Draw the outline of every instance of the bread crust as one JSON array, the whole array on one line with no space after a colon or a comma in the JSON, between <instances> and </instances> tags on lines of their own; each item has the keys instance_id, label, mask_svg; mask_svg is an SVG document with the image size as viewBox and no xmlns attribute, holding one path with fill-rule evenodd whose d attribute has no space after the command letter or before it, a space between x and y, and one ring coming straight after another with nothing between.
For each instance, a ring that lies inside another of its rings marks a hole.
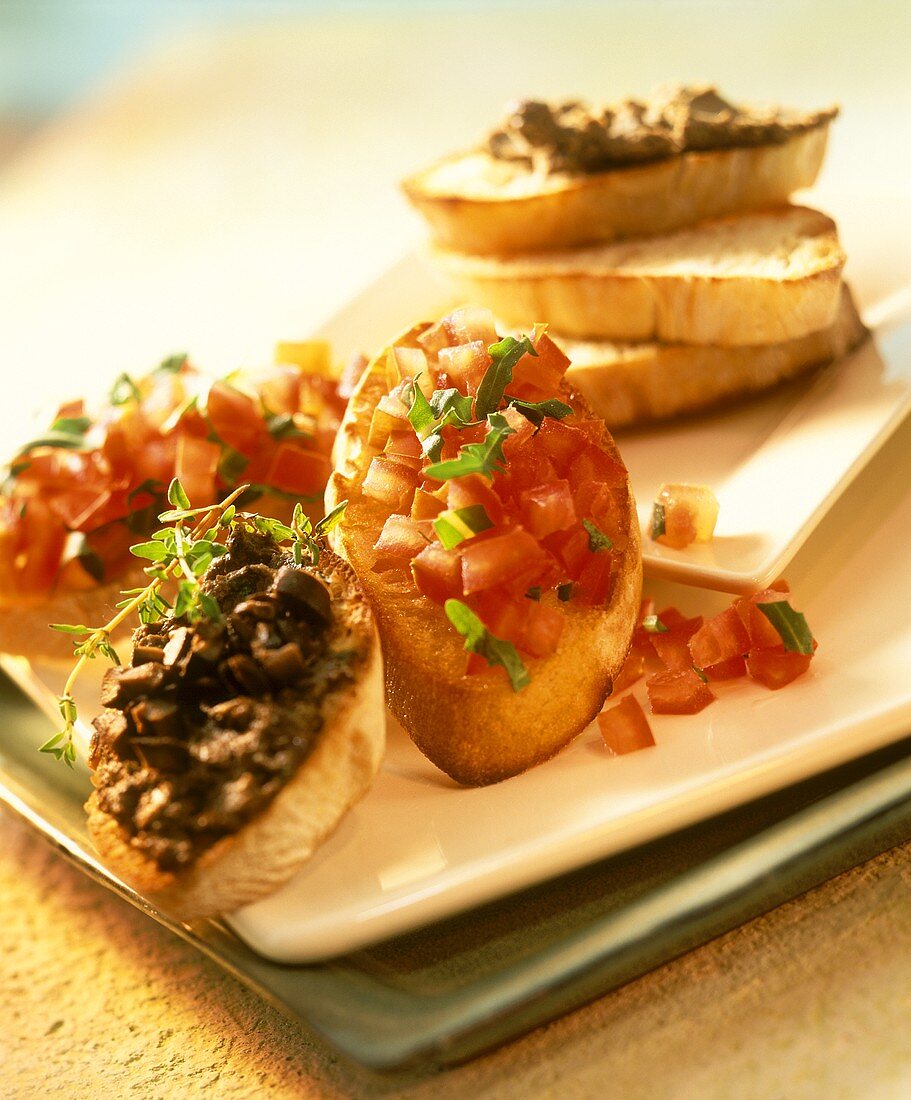
<instances>
[{"instance_id":1,"label":"bread crust","mask_svg":"<svg viewBox=\"0 0 911 1100\"><path fill-rule=\"evenodd\" d=\"M161 871L156 864L131 844L127 831L99 806L97 792L93 792L86 804L89 831L99 852L123 880L178 919L185 922L232 911L274 891L291 877L335 828L347 811L369 788L378 769L385 746L382 657L373 617L367 601L361 595L334 606L367 650L353 686L330 693L323 703L324 723L312 751L267 807L243 828L207 849L189 869L176 873ZM343 570L357 586L348 565L327 552L334 570Z\"/></svg>"},{"instance_id":2,"label":"bread crust","mask_svg":"<svg viewBox=\"0 0 911 1100\"><path fill-rule=\"evenodd\" d=\"M407 198L426 219L438 244L471 253L501 255L661 234L707 219L784 203L792 192L811 185L816 179L825 154L828 132L827 121L779 143L705 152L689 152L663 160L581 176L558 176L529 180L525 192L483 180L491 159L481 154L457 154L407 178L402 185ZM440 182L461 161L474 180L464 186L449 186ZM478 172L472 173L471 156L478 159Z\"/></svg>"},{"instance_id":3,"label":"bread crust","mask_svg":"<svg viewBox=\"0 0 911 1100\"><path fill-rule=\"evenodd\" d=\"M836 225L828 216L804 207L788 206L775 210L708 221L660 239L502 258L478 257L437 249L434 256L467 299L486 305L511 326L527 325L531 319L544 318L567 338L640 342L644 341L734 347L784 342L824 329L832 323L838 306L841 277L846 258L838 241Z\"/></svg>"},{"instance_id":4,"label":"bread crust","mask_svg":"<svg viewBox=\"0 0 911 1100\"><path fill-rule=\"evenodd\" d=\"M657 344L580 343L551 331L551 335L572 361L566 377L584 393L595 410L613 430L707 409L720 403L755 394L851 353L869 335L856 309L848 286L842 285L838 311L831 326L793 340L761 346L728 348Z\"/></svg>"},{"instance_id":5,"label":"bread crust","mask_svg":"<svg viewBox=\"0 0 911 1100\"><path fill-rule=\"evenodd\" d=\"M376 404L386 390L385 349L367 368L351 401L336 443L335 466L327 491L327 508L343 498L349 501L344 522L333 531L334 547L353 565L374 607L383 647L387 704L423 753L458 783L481 786L508 778L548 759L576 737L599 712L626 657L639 608L641 593L640 537L634 499L629 491L628 542L609 606L603 609L566 605L566 624L557 653L528 663L532 682L516 694L504 677L494 674L465 677L464 641L452 628L443 610L417 591L410 577L400 572L372 572L375 541L387 514L382 506L361 494L361 483L375 451L366 445L367 430ZM580 393L567 386L561 396L585 416L591 412ZM407 345L425 326L417 326L394 343ZM620 458L610 437L606 450L616 460Z\"/></svg>"}]
</instances>

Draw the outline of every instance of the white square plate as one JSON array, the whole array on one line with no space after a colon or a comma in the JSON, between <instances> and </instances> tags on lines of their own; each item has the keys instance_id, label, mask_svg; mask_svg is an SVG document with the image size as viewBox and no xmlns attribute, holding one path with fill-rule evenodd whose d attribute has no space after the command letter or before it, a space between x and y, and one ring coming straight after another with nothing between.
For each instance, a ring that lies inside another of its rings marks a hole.
<instances>
[{"instance_id":1,"label":"white square plate","mask_svg":"<svg viewBox=\"0 0 911 1100\"><path fill-rule=\"evenodd\" d=\"M607 754L594 725L557 758L525 775L485 789L460 789L434 768L391 721L388 757L374 787L306 867L281 890L231 916L230 923L253 948L279 961L298 962L331 957L470 907L668 832L892 741L911 729L911 568L907 551L911 536L911 423L903 424L853 485L846 484L902 418L911 370L911 334L907 325L879 331L876 346L816 378L796 398L793 389L722 416L620 439L638 491L651 479L716 471L735 485L754 469L751 493L768 493L768 515L783 511L808 463L829 479L804 510L775 544L791 553L806 539L815 520L822 520L788 568L797 606L804 610L821 646L809 674L777 693L745 680L717 685L718 700L697 716L651 718L657 747L618 759ZM342 351L378 346L433 306L409 259L325 328L325 333ZM50 711L67 669L7 659L4 667ZM725 597L664 582L648 586L660 601L708 614L725 606ZM720 534L730 549L752 546L757 526L745 505L738 514L751 523L737 536L730 521ZM76 698L82 715L98 710L98 682L85 679ZM663 571L693 581L694 568ZM755 439L770 476L764 485ZM815 425L801 443L793 440L809 422ZM867 413L878 408L877 430Z\"/></svg>"}]
</instances>

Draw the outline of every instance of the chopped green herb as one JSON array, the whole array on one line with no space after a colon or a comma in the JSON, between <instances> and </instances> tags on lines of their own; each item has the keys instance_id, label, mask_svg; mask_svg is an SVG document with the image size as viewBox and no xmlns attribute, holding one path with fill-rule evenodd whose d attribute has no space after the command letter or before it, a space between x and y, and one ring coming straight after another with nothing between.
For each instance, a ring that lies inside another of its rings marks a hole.
<instances>
[{"instance_id":1,"label":"chopped green herb","mask_svg":"<svg viewBox=\"0 0 911 1100\"><path fill-rule=\"evenodd\" d=\"M413 428L421 441L423 453L433 461L438 461L443 445L442 429L446 426L450 425L460 428L472 422L472 398L463 396L456 389L434 390L429 402L417 384L417 377L413 383L413 395L408 417Z\"/></svg>"},{"instance_id":2,"label":"chopped green herb","mask_svg":"<svg viewBox=\"0 0 911 1100\"><path fill-rule=\"evenodd\" d=\"M489 632L483 623L467 605L460 601L449 598L443 607L448 618L455 628L466 640L464 648L484 658L490 666L499 665L505 669L514 691L518 692L530 683L530 675L512 643L497 638Z\"/></svg>"},{"instance_id":3,"label":"chopped green herb","mask_svg":"<svg viewBox=\"0 0 911 1100\"><path fill-rule=\"evenodd\" d=\"M291 414L284 414L273 414L268 416L265 421L267 429L272 437L278 440L299 439L312 440L313 434L300 429Z\"/></svg>"},{"instance_id":4,"label":"chopped green herb","mask_svg":"<svg viewBox=\"0 0 911 1100\"><path fill-rule=\"evenodd\" d=\"M700 668L694 665L691 665L692 670L693 670L703 683L708 683L708 677L706 673Z\"/></svg>"},{"instance_id":5,"label":"chopped green herb","mask_svg":"<svg viewBox=\"0 0 911 1100\"><path fill-rule=\"evenodd\" d=\"M140 391L132 378L126 373L121 373L114 382L108 394L108 400L112 406L122 406L132 400L139 401L141 397Z\"/></svg>"},{"instance_id":6,"label":"chopped green herb","mask_svg":"<svg viewBox=\"0 0 911 1100\"><path fill-rule=\"evenodd\" d=\"M537 357L537 352L529 336L523 336L520 340L509 336L487 348L492 360L479 386L475 401L475 418L481 420L498 410L503 399L506 388L512 380L513 371L519 360L527 354Z\"/></svg>"},{"instance_id":7,"label":"chopped green herb","mask_svg":"<svg viewBox=\"0 0 911 1100\"><path fill-rule=\"evenodd\" d=\"M541 600L542 588L539 586L534 586L525 593L526 597L536 602Z\"/></svg>"},{"instance_id":8,"label":"chopped green herb","mask_svg":"<svg viewBox=\"0 0 911 1100\"><path fill-rule=\"evenodd\" d=\"M79 416L77 417L58 417L51 426L51 431L56 433L58 432L66 434L82 436L90 429L92 422L88 416Z\"/></svg>"},{"instance_id":9,"label":"chopped green herb","mask_svg":"<svg viewBox=\"0 0 911 1100\"><path fill-rule=\"evenodd\" d=\"M435 463L427 467L424 472L427 477L442 481L475 473L492 480L494 472L502 468L505 463L503 448L504 441L514 431L501 413L492 413L487 418L488 431L483 442L463 445L455 459Z\"/></svg>"},{"instance_id":10,"label":"chopped green herb","mask_svg":"<svg viewBox=\"0 0 911 1100\"><path fill-rule=\"evenodd\" d=\"M218 474L229 488L234 487L241 479L249 463L249 459L241 453L228 445L224 445L218 463Z\"/></svg>"},{"instance_id":11,"label":"chopped green herb","mask_svg":"<svg viewBox=\"0 0 911 1100\"><path fill-rule=\"evenodd\" d=\"M588 534L588 545L590 552L596 552L607 551L611 549L613 545L612 540L597 527L592 520L583 519L583 525Z\"/></svg>"},{"instance_id":12,"label":"chopped green herb","mask_svg":"<svg viewBox=\"0 0 911 1100\"><path fill-rule=\"evenodd\" d=\"M665 506L656 502L653 507L651 521L650 536L653 541L666 534L665 519Z\"/></svg>"},{"instance_id":13,"label":"chopped green herb","mask_svg":"<svg viewBox=\"0 0 911 1100\"><path fill-rule=\"evenodd\" d=\"M433 522L433 526L445 549L450 550L460 543L493 526L491 521L483 505L475 504L458 509L443 511Z\"/></svg>"},{"instance_id":14,"label":"chopped green herb","mask_svg":"<svg viewBox=\"0 0 911 1100\"><path fill-rule=\"evenodd\" d=\"M507 404L515 408L538 428L546 417L557 419L562 419L572 414L572 407L556 399L549 399L538 403L529 402L507 395Z\"/></svg>"},{"instance_id":15,"label":"chopped green herb","mask_svg":"<svg viewBox=\"0 0 911 1100\"><path fill-rule=\"evenodd\" d=\"M804 615L794 610L787 600L758 603L757 608L764 614L781 637L785 650L810 656L814 651L812 635Z\"/></svg>"},{"instance_id":16,"label":"chopped green herb","mask_svg":"<svg viewBox=\"0 0 911 1100\"><path fill-rule=\"evenodd\" d=\"M562 602L567 602L572 598L574 586L573 582L568 582L558 586L556 590L558 599Z\"/></svg>"},{"instance_id":17,"label":"chopped green herb","mask_svg":"<svg viewBox=\"0 0 911 1100\"><path fill-rule=\"evenodd\" d=\"M641 625L644 630L648 633L664 633L668 632L668 627L661 621L657 615L650 615L643 618Z\"/></svg>"},{"instance_id":18,"label":"chopped green herb","mask_svg":"<svg viewBox=\"0 0 911 1100\"><path fill-rule=\"evenodd\" d=\"M155 373L179 373L187 361L187 355L183 352L178 354L174 354L164 359L156 368Z\"/></svg>"}]
</instances>

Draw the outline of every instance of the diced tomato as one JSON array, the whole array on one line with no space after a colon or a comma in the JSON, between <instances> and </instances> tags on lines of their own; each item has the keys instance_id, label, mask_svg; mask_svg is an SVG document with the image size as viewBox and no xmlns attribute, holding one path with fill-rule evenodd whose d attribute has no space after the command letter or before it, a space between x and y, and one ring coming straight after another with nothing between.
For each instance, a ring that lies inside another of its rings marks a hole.
<instances>
[{"instance_id":1,"label":"diced tomato","mask_svg":"<svg viewBox=\"0 0 911 1100\"><path fill-rule=\"evenodd\" d=\"M778 646L781 642L780 635L758 605L762 603L768 603L788 600L788 590L767 589L760 592L737 599L734 604L736 612L742 621L750 639L749 649Z\"/></svg>"},{"instance_id":2,"label":"diced tomato","mask_svg":"<svg viewBox=\"0 0 911 1100\"><path fill-rule=\"evenodd\" d=\"M413 431L392 431L389 436L384 449L387 454L396 458L422 459L422 450L420 441Z\"/></svg>"},{"instance_id":3,"label":"diced tomato","mask_svg":"<svg viewBox=\"0 0 911 1100\"><path fill-rule=\"evenodd\" d=\"M523 595L515 596L502 588L478 594L472 601L474 609L485 625L495 636L511 643L533 657L544 658L556 652L566 621L564 612L557 608L528 598Z\"/></svg>"},{"instance_id":4,"label":"diced tomato","mask_svg":"<svg viewBox=\"0 0 911 1100\"><path fill-rule=\"evenodd\" d=\"M616 695L627 689L639 680L645 671L646 655L640 647L634 645L630 650L625 661L612 686L612 693Z\"/></svg>"},{"instance_id":5,"label":"diced tomato","mask_svg":"<svg viewBox=\"0 0 911 1100\"><path fill-rule=\"evenodd\" d=\"M750 649L750 638L736 609L732 606L708 620L690 639L689 646L693 664L700 668L712 666L736 656L745 654Z\"/></svg>"},{"instance_id":6,"label":"diced tomato","mask_svg":"<svg viewBox=\"0 0 911 1100\"><path fill-rule=\"evenodd\" d=\"M462 552L462 585L466 595L488 589L511 582L521 584L541 566L544 556L538 542L526 531L520 527L512 527L502 534L484 539L469 539Z\"/></svg>"},{"instance_id":7,"label":"diced tomato","mask_svg":"<svg viewBox=\"0 0 911 1100\"><path fill-rule=\"evenodd\" d=\"M648 635L650 643L658 657L668 669L688 668L694 663L688 644L693 635L703 626L703 620L701 616L685 620L669 628L666 632L653 633Z\"/></svg>"},{"instance_id":8,"label":"diced tomato","mask_svg":"<svg viewBox=\"0 0 911 1100\"><path fill-rule=\"evenodd\" d=\"M813 655L787 651L780 644L772 648L765 648L752 651L747 655L746 662L747 671L752 678L772 690L778 690L806 672L809 668Z\"/></svg>"},{"instance_id":9,"label":"diced tomato","mask_svg":"<svg viewBox=\"0 0 911 1100\"><path fill-rule=\"evenodd\" d=\"M486 343L482 341L473 341L452 347L445 347L439 351L440 369L446 372L458 389L463 393L475 394L491 362Z\"/></svg>"},{"instance_id":10,"label":"diced tomato","mask_svg":"<svg viewBox=\"0 0 911 1100\"><path fill-rule=\"evenodd\" d=\"M613 577L613 557L607 550L588 554L588 559L583 566L573 589L573 599L590 606L601 606L608 601L612 589Z\"/></svg>"},{"instance_id":11,"label":"diced tomato","mask_svg":"<svg viewBox=\"0 0 911 1100\"><path fill-rule=\"evenodd\" d=\"M577 429L560 420L545 417L535 437L535 446L550 458L562 477L570 469L580 452L588 445Z\"/></svg>"},{"instance_id":12,"label":"diced tomato","mask_svg":"<svg viewBox=\"0 0 911 1100\"><path fill-rule=\"evenodd\" d=\"M513 373L513 383L509 388L511 393L517 387L528 384L552 394L557 391L570 363L569 359L545 333L540 335L534 342L537 356L525 355L518 361Z\"/></svg>"},{"instance_id":13,"label":"diced tomato","mask_svg":"<svg viewBox=\"0 0 911 1100\"><path fill-rule=\"evenodd\" d=\"M210 386L205 403L205 415L213 431L220 440L247 456L255 452L268 434L264 421L252 398L226 382L218 380Z\"/></svg>"},{"instance_id":14,"label":"diced tomato","mask_svg":"<svg viewBox=\"0 0 911 1100\"><path fill-rule=\"evenodd\" d=\"M618 702L609 706L598 715L597 722L604 742L609 751L616 755L625 754L654 746L655 742L648 720L639 702L630 694Z\"/></svg>"},{"instance_id":15,"label":"diced tomato","mask_svg":"<svg viewBox=\"0 0 911 1100\"><path fill-rule=\"evenodd\" d=\"M409 517L393 513L387 519L375 545L378 557L373 569L377 571L390 567L404 567L431 542L431 529L429 521L417 522Z\"/></svg>"},{"instance_id":16,"label":"diced tomato","mask_svg":"<svg viewBox=\"0 0 911 1100\"><path fill-rule=\"evenodd\" d=\"M569 470L569 479L574 491L585 483L593 481L612 487L626 486L627 478L625 467L600 448L586 442L581 449L577 446L571 457L571 464ZM575 428L576 439L580 439L581 433Z\"/></svg>"},{"instance_id":17,"label":"diced tomato","mask_svg":"<svg viewBox=\"0 0 911 1100\"><path fill-rule=\"evenodd\" d=\"M258 369L251 378L264 408L274 415L292 415L300 410L301 383L302 376L301 367L282 360L274 364ZM279 356L284 348L292 353L291 345L281 345L276 350ZM317 358L310 355L311 360Z\"/></svg>"},{"instance_id":18,"label":"diced tomato","mask_svg":"<svg viewBox=\"0 0 911 1100\"><path fill-rule=\"evenodd\" d=\"M288 493L305 496L321 493L326 484L331 468L329 460L326 456L291 444L282 443L278 446L266 478L266 484Z\"/></svg>"},{"instance_id":19,"label":"diced tomato","mask_svg":"<svg viewBox=\"0 0 911 1100\"><path fill-rule=\"evenodd\" d=\"M499 338L496 332L494 316L490 309L478 307L463 307L452 312L443 322L451 345L479 342L486 348L498 342Z\"/></svg>"},{"instance_id":20,"label":"diced tomato","mask_svg":"<svg viewBox=\"0 0 911 1100\"><path fill-rule=\"evenodd\" d=\"M462 598L462 584L461 557L458 551L447 551L440 543L431 542L411 562L412 572L416 586L421 593L440 605L450 598Z\"/></svg>"},{"instance_id":21,"label":"diced tomato","mask_svg":"<svg viewBox=\"0 0 911 1100\"><path fill-rule=\"evenodd\" d=\"M178 436L173 435L165 437L155 436L147 440L138 452L133 455L133 479L137 485L147 481L156 481L166 486L170 483L175 467Z\"/></svg>"},{"instance_id":22,"label":"diced tomato","mask_svg":"<svg viewBox=\"0 0 911 1100\"><path fill-rule=\"evenodd\" d=\"M392 511L404 514L410 511L413 496L420 476L411 468L391 459L377 457L372 460L364 480L362 488L364 494L387 505Z\"/></svg>"},{"instance_id":23,"label":"diced tomato","mask_svg":"<svg viewBox=\"0 0 911 1100\"><path fill-rule=\"evenodd\" d=\"M577 512L580 517L591 519L602 532L610 538L614 549L621 552L626 548L629 538L628 526L629 506L628 490L626 485L613 487L594 481L585 481L574 493Z\"/></svg>"},{"instance_id":24,"label":"diced tomato","mask_svg":"<svg viewBox=\"0 0 911 1100\"><path fill-rule=\"evenodd\" d=\"M705 667L701 670L711 681L723 681L737 678L746 675L746 663L743 656L737 655L723 661Z\"/></svg>"},{"instance_id":25,"label":"diced tomato","mask_svg":"<svg viewBox=\"0 0 911 1100\"><path fill-rule=\"evenodd\" d=\"M589 534L580 523L573 527L546 537L541 541L547 550L555 556L565 567L570 578L578 578L590 555L589 544Z\"/></svg>"},{"instance_id":26,"label":"diced tomato","mask_svg":"<svg viewBox=\"0 0 911 1100\"><path fill-rule=\"evenodd\" d=\"M654 536L656 542L678 549L682 549L695 541L706 542L711 540L717 519L719 507L715 494L708 486L687 484L666 484L660 487L655 506L663 510L664 532Z\"/></svg>"},{"instance_id":27,"label":"diced tomato","mask_svg":"<svg viewBox=\"0 0 911 1100\"><path fill-rule=\"evenodd\" d=\"M563 479L523 491L520 495L523 516L527 529L537 538L541 539L554 532L564 530L576 524L577 518L569 483Z\"/></svg>"},{"instance_id":28,"label":"diced tomato","mask_svg":"<svg viewBox=\"0 0 911 1100\"><path fill-rule=\"evenodd\" d=\"M24 513L19 520L19 545L22 549L21 560L14 560L15 580L15 591L20 595L31 595L46 592L51 588L68 534L61 525L55 522L47 502L35 497L27 502Z\"/></svg>"},{"instance_id":29,"label":"diced tomato","mask_svg":"<svg viewBox=\"0 0 911 1100\"><path fill-rule=\"evenodd\" d=\"M692 668L682 668L658 673L648 678L646 686L652 712L656 714L693 714L700 711L715 699L714 693Z\"/></svg>"},{"instance_id":30,"label":"diced tomato","mask_svg":"<svg viewBox=\"0 0 911 1100\"><path fill-rule=\"evenodd\" d=\"M494 525L501 523L504 516L503 504L487 479L477 474L472 474L452 479L448 483L448 507L453 510L479 504L483 506L489 518Z\"/></svg>"},{"instance_id":31,"label":"diced tomato","mask_svg":"<svg viewBox=\"0 0 911 1100\"><path fill-rule=\"evenodd\" d=\"M216 474L222 448L210 441L193 437L181 436L177 444L175 474L179 479L192 505L201 507L214 499Z\"/></svg>"},{"instance_id":32,"label":"diced tomato","mask_svg":"<svg viewBox=\"0 0 911 1100\"><path fill-rule=\"evenodd\" d=\"M535 657L544 658L556 652L566 623L566 613L558 608L539 602L528 600L532 607L523 609L525 614L522 648Z\"/></svg>"},{"instance_id":33,"label":"diced tomato","mask_svg":"<svg viewBox=\"0 0 911 1100\"><path fill-rule=\"evenodd\" d=\"M411 518L417 520L432 520L447 508L447 504L437 496L419 487L415 492L411 510Z\"/></svg>"}]
</instances>

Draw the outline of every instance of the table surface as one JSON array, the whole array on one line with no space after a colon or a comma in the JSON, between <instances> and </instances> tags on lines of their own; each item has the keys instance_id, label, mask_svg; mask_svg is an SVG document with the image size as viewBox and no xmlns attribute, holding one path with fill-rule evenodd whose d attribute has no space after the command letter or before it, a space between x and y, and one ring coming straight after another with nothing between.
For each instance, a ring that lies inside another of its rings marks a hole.
<instances>
[{"instance_id":1,"label":"table surface","mask_svg":"<svg viewBox=\"0 0 911 1100\"><path fill-rule=\"evenodd\" d=\"M826 4L808 1L785 5L632 4L471 8L447 5L421 9L387 4L168 40L19 150L0 176L0 343L9 398L0 411L5 451L29 410L61 393L99 387L122 369L138 370L181 348L218 370L266 354L271 340L303 336L422 237L396 190L396 179L442 151L472 142L505 100L517 93L615 98L669 79L711 79L735 95L815 106L838 98L844 107L815 202L837 216L849 254L865 232L852 197L908 202L911 86L903 74L911 11L905 3ZM453 1070L380 1077L345 1062L188 947L71 869L4 810L0 815L0 1058L9 1095L86 1095L104 1080L103 1096L486 1096L597 1096L608 1081L615 1096L907 1096L911 1085L906 1029L911 1000L911 844L896 850L490 1055ZM911 280L911 270L866 268L859 248L848 270L864 301Z\"/></svg>"}]
</instances>

